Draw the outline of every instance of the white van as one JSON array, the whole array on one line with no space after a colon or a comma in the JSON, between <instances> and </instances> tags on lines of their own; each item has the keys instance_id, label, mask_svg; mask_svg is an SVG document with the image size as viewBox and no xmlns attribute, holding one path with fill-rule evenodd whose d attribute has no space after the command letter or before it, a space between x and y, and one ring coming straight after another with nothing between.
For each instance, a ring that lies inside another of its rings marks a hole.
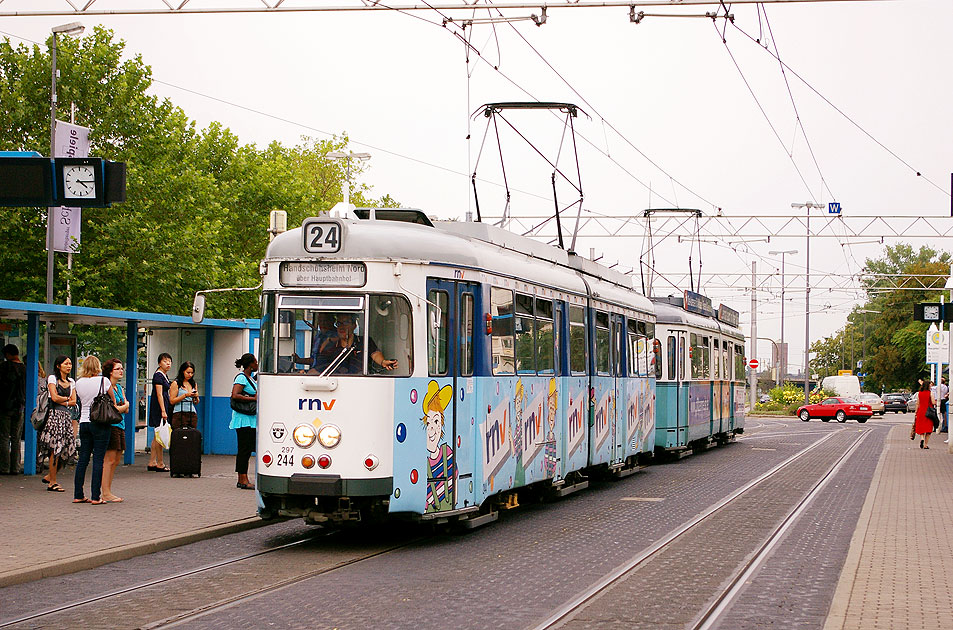
<instances>
[{"instance_id":1,"label":"white van","mask_svg":"<svg viewBox=\"0 0 953 630\"><path fill-rule=\"evenodd\" d=\"M822 382L822 389L835 392L841 397L852 398L858 398L861 392L859 380L857 376L851 375L842 375L840 376L829 376L824 378Z\"/></svg>"}]
</instances>

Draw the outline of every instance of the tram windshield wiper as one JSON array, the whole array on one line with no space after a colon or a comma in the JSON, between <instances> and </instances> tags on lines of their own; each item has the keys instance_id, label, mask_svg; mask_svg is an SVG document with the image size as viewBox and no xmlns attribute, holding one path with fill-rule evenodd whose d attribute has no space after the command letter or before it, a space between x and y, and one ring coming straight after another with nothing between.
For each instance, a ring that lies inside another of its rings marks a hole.
<instances>
[{"instance_id":1,"label":"tram windshield wiper","mask_svg":"<svg viewBox=\"0 0 953 630\"><path fill-rule=\"evenodd\" d=\"M349 346L349 347L341 351L330 364L319 376L323 377L331 375L346 359L354 350L354 346Z\"/></svg>"}]
</instances>

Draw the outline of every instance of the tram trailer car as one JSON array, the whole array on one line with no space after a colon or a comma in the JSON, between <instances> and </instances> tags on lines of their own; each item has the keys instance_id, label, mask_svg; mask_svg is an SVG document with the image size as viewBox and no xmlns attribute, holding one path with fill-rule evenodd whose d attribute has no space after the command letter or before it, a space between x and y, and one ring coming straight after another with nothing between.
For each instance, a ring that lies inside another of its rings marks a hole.
<instances>
[{"instance_id":1,"label":"tram trailer car","mask_svg":"<svg viewBox=\"0 0 953 630\"><path fill-rule=\"evenodd\" d=\"M656 450L661 453L679 454L705 447L713 443L724 444L743 432L745 421L745 383L744 336L738 325L738 313L722 304L716 311L707 297L686 290L682 297L653 298L657 320L656 331L660 357L657 374L657 403Z\"/></svg>"},{"instance_id":2,"label":"tram trailer car","mask_svg":"<svg viewBox=\"0 0 953 630\"><path fill-rule=\"evenodd\" d=\"M263 263L263 308L260 348L257 485L264 519L279 514L335 523L398 516L441 522L457 519L473 526L494 519L497 506L516 503L516 489L532 487L562 495L587 486L586 475L595 468L626 475L655 450L655 317L652 303L632 288L631 278L569 253L480 222L431 222L420 210L357 209L351 217L316 217L273 239Z\"/></svg>"}]
</instances>

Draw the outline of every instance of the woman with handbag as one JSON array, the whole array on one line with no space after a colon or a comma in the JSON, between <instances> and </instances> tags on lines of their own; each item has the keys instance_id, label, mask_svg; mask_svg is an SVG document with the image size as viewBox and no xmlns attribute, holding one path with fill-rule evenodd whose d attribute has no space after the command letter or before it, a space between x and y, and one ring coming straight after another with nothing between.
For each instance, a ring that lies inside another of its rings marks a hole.
<instances>
[{"instance_id":1,"label":"woman with handbag","mask_svg":"<svg viewBox=\"0 0 953 630\"><path fill-rule=\"evenodd\" d=\"M158 429L163 423L169 423L172 407L170 402L169 393L171 385L167 375L172 365L172 358L170 354L163 352L158 356L158 367L152 379L152 390L150 398L148 425L154 429ZM154 436L150 449L150 460L146 470L158 472L170 472L163 462L163 444Z\"/></svg>"},{"instance_id":2,"label":"woman with handbag","mask_svg":"<svg viewBox=\"0 0 953 630\"><path fill-rule=\"evenodd\" d=\"M111 492L111 484L125 446L125 436L122 415L129 410L130 404L120 383L124 375L124 368L122 363L117 357L103 363L103 376L109 380L112 386L111 395L112 402L119 416L118 422L110 426L110 438L105 454L102 481L102 498L109 503L120 503L124 500Z\"/></svg>"},{"instance_id":3,"label":"woman with handbag","mask_svg":"<svg viewBox=\"0 0 953 630\"><path fill-rule=\"evenodd\" d=\"M928 380L924 380L917 395L918 401L914 425L914 431L916 435L920 436L920 449L929 449L928 445L930 436L934 430L934 424L936 401L931 390L932 386L932 382ZM928 416L928 411L933 411L933 418Z\"/></svg>"},{"instance_id":4,"label":"woman with handbag","mask_svg":"<svg viewBox=\"0 0 953 630\"><path fill-rule=\"evenodd\" d=\"M47 378L47 386L49 393L49 413L45 424L37 439L41 448L49 453L49 475L42 480L48 484L47 491L65 492L56 479L59 465L71 459L77 453L76 438L72 422L71 408L75 408L77 400L74 381L70 376L72 369L71 359L63 355L55 357L53 371Z\"/></svg>"},{"instance_id":5,"label":"woman with handbag","mask_svg":"<svg viewBox=\"0 0 953 630\"><path fill-rule=\"evenodd\" d=\"M73 503L90 503L96 505L107 503L101 494L105 454L111 437L111 425L91 421L90 414L94 401L99 395L111 392L111 383L109 379L101 375L101 363L97 357L90 355L84 359L81 369L81 376L76 383L76 392L81 404L79 424L80 446L79 457L74 476L74 496ZM91 499L85 496L84 487L86 471L92 457Z\"/></svg>"},{"instance_id":6,"label":"woman with handbag","mask_svg":"<svg viewBox=\"0 0 953 630\"><path fill-rule=\"evenodd\" d=\"M248 477L248 465L250 456L255 448L255 444L257 420L257 384L251 373L258 371L258 361L252 353L246 353L235 362L236 367L243 369L234 379L230 400L230 405L232 409L232 417L229 428L237 431L238 448L236 459L236 471L238 475L237 489L255 489Z\"/></svg>"}]
</instances>

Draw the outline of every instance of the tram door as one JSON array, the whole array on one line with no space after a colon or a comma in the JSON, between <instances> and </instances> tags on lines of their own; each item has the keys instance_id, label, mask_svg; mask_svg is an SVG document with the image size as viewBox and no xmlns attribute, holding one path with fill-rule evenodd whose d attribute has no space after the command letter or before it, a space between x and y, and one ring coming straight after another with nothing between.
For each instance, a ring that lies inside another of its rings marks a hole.
<instances>
[{"instance_id":1,"label":"tram door","mask_svg":"<svg viewBox=\"0 0 953 630\"><path fill-rule=\"evenodd\" d=\"M623 368L625 364L624 347L625 331L623 316L618 314L610 314L611 323L612 365L612 371L614 383L611 408L611 425L614 433L612 437L613 441L612 464L625 458L625 439L626 435L625 416L625 408L627 397Z\"/></svg>"},{"instance_id":2,"label":"tram door","mask_svg":"<svg viewBox=\"0 0 953 630\"><path fill-rule=\"evenodd\" d=\"M474 372L476 352L474 348L476 315L479 311L479 285L468 282L430 278L427 282L428 300L428 395L428 475L427 512L433 512L464 508L473 504L473 470L474 464L473 425L477 411ZM442 414L441 432L431 423L429 417L438 420L437 413Z\"/></svg>"},{"instance_id":3,"label":"tram door","mask_svg":"<svg viewBox=\"0 0 953 630\"><path fill-rule=\"evenodd\" d=\"M677 392L677 410L676 433L677 445L686 445L688 440L689 394L691 375L689 357L688 335L687 331L678 331L677 379L678 383Z\"/></svg>"}]
</instances>

